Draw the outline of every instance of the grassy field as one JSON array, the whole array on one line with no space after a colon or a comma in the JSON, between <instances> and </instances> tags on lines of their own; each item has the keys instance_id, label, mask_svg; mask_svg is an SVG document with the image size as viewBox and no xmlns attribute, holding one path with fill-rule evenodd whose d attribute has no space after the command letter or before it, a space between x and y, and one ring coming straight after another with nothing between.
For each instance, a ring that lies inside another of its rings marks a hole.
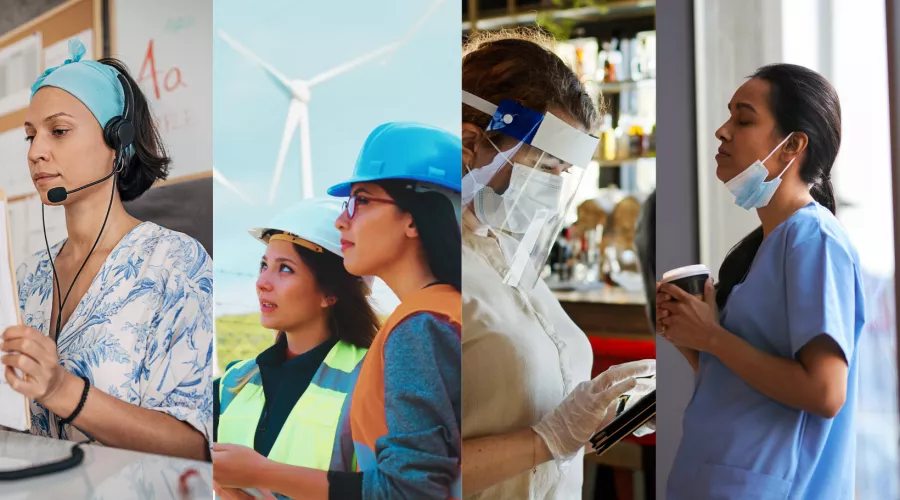
<instances>
[{"instance_id":1,"label":"grassy field","mask_svg":"<svg viewBox=\"0 0 900 500\"><path fill-rule=\"evenodd\" d=\"M232 361L253 358L273 344L275 332L264 328L260 325L258 313L238 316L223 316L216 319L216 342L218 362L220 373L224 372L225 367Z\"/></svg>"},{"instance_id":2,"label":"grassy field","mask_svg":"<svg viewBox=\"0 0 900 500\"><path fill-rule=\"evenodd\" d=\"M219 373L224 373L225 368L233 361L253 358L273 344L275 332L261 327L258 313L244 315L228 316L222 316L216 319L216 343ZM382 323L387 319L387 315L378 315Z\"/></svg>"}]
</instances>

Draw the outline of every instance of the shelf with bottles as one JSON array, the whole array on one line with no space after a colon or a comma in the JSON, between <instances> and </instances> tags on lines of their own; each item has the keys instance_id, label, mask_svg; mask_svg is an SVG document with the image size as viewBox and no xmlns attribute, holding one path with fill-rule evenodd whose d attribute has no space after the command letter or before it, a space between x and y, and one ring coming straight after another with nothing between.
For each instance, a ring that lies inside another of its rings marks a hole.
<instances>
[{"instance_id":1,"label":"shelf with bottles","mask_svg":"<svg viewBox=\"0 0 900 500\"><path fill-rule=\"evenodd\" d=\"M606 37L602 32L595 37L583 37L558 42L556 52L578 76L584 83L597 85L603 94L611 94L655 88L656 68L656 32L652 30L634 32L634 36L622 36L621 30L613 29Z\"/></svg>"},{"instance_id":2,"label":"shelf with bottles","mask_svg":"<svg viewBox=\"0 0 900 500\"><path fill-rule=\"evenodd\" d=\"M593 159L603 166L616 166L646 158L652 158L656 156L656 124L649 119L636 116L619 114L618 120L618 126L614 126L614 119L612 114L607 114L603 119L599 135L600 143Z\"/></svg>"},{"instance_id":3,"label":"shelf with bottles","mask_svg":"<svg viewBox=\"0 0 900 500\"><path fill-rule=\"evenodd\" d=\"M477 30L495 30L520 25L534 25L545 19L554 22L573 22L584 23L628 19L639 17L655 17L656 0L616 0L600 2L596 5L580 6L583 2L570 1L558 2L554 0L464 0L462 7L462 32L472 31L473 24Z\"/></svg>"}]
</instances>

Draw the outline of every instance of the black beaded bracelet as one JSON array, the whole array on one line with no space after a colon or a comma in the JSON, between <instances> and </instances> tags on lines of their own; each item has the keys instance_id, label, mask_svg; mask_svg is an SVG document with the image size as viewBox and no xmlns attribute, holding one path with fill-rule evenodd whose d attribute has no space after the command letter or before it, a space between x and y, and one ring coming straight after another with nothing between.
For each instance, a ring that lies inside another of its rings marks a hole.
<instances>
[{"instance_id":1,"label":"black beaded bracelet","mask_svg":"<svg viewBox=\"0 0 900 500\"><path fill-rule=\"evenodd\" d=\"M85 404L90 387L90 383L88 378L85 375L80 377L84 382L84 387L82 395L80 401L78 405L71 415L67 418L63 419L59 421L60 425L61 426L70 424L81 412Z\"/></svg>"}]
</instances>

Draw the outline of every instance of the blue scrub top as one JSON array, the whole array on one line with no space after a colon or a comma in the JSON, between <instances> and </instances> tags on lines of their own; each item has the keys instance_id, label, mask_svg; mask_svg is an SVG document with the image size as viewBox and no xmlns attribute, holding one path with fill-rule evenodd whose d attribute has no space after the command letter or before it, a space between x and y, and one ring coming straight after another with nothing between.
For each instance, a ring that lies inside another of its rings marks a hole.
<instances>
[{"instance_id":1,"label":"blue scrub top","mask_svg":"<svg viewBox=\"0 0 900 500\"><path fill-rule=\"evenodd\" d=\"M810 203L777 227L763 241L744 282L735 286L720 317L723 327L759 349L777 356L795 359L803 346L822 333L834 338L850 364L846 403L834 419L827 419L778 403L749 386L714 356L701 352L695 390L683 418L683 436L668 480L668 500L739 499L853 499L856 449L854 425L858 388L857 344L865 321L865 308L859 259L842 226L827 209L816 203Z\"/></svg>"}]
</instances>

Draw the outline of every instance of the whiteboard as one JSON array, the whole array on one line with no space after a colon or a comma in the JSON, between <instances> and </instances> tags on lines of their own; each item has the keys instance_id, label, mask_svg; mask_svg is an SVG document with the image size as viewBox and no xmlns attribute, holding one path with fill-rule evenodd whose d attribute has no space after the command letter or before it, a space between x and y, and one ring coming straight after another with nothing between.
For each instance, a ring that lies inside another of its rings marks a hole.
<instances>
[{"instance_id":1,"label":"whiteboard","mask_svg":"<svg viewBox=\"0 0 900 500\"><path fill-rule=\"evenodd\" d=\"M147 99L158 124L165 145L173 161L169 177L175 179L193 174L212 173L212 0L160 0L149 2L142 0L114 0L113 55L125 62Z\"/></svg>"}]
</instances>

